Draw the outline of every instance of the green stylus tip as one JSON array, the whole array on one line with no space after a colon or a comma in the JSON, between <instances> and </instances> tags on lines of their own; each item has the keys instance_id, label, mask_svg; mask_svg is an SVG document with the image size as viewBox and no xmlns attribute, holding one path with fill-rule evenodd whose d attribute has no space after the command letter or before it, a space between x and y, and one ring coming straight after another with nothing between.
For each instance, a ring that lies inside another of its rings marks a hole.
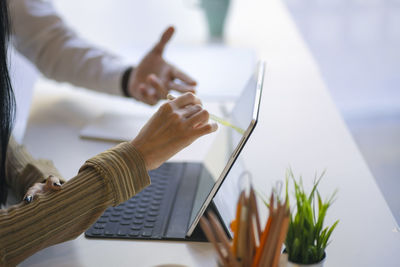
<instances>
[{"instance_id":1,"label":"green stylus tip","mask_svg":"<svg viewBox=\"0 0 400 267\"><path fill-rule=\"evenodd\" d=\"M234 125L227 121L212 114L210 114L210 119L211 119L223 125L231 128L235 130L239 133L243 135L245 132L245 130L241 129L241 128Z\"/></svg>"}]
</instances>

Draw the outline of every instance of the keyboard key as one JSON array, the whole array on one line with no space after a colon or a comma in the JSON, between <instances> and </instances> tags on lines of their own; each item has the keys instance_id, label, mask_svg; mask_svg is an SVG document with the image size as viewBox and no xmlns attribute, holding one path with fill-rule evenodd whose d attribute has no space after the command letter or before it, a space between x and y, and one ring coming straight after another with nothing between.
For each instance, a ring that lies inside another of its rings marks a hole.
<instances>
[{"instance_id":1,"label":"keyboard key","mask_svg":"<svg viewBox=\"0 0 400 267\"><path fill-rule=\"evenodd\" d=\"M139 206L141 208L145 208L149 206L149 203L140 203Z\"/></svg>"},{"instance_id":2,"label":"keyboard key","mask_svg":"<svg viewBox=\"0 0 400 267\"><path fill-rule=\"evenodd\" d=\"M106 236L113 236L114 234L114 232L112 230L106 229L104 233Z\"/></svg>"},{"instance_id":3,"label":"keyboard key","mask_svg":"<svg viewBox=\"0 0 400 267\"><path fill-rule=\"evenodd\" d=\"M135 213L135 211L130 209L126 209L124 212L123 216L127 215L131 215L130 216Z\"/></svg>"},{"instance_id":4,"label":"keyboard key","mask_svg":"<svg viewBox=\"0 0 400 267\"><path fill-rule=\"evenodd\" d=\"M131 203L126 206L128 210L129 209L132 210L136 208L137 204L133 204Z\"/></svg>"},{"instance_id":5,"label":"keyboard key","mask_svg":"<svg viewBox=\"0 0 400 267\"><path fill-rule=\"evenodd\" d=\"M131 224L131 220L124 220L119 223L122 225L130 225Z\"/></svg>"},{"instance_id":6,"label":"keyboard key","mask_svg":"<svg viewBox=\"0 0 400 267\"><path fill-rule=\"evenodd\" d=\"M137 214L136 213L135 218L139 219L143 219L145 216L142 214Z\"/></svg>"},{"instance_id":7,"label":"keyboard key","mask_svg":"<svg viewBox=\"0 0 400 267\"><path fill-rule=\"evenodd\" d=\"M92 234L95 235L102 235L103 234L103 230L101 229L94 229L93 231L92 229Z\"/></svg>"},{"instance_id":8,"label":"keyboard key","mask_svg":"<svg viewBox=\"0 0 400 267\"><path fill-rule=\"evenodd\" d=\"M133 214L128 214L124 213L122 217L122 219L127 220L129 220L133 218Z\"/></svg>"},{"instance_id":9,"label":"keyboard key","mask_svg":"<svg viewBox=\"0 0 400 267\"><path fill-rule=\"evenodd\" d=\"M111 222L119 222L120 220L120 218L118 217L112 217L108 220Z\"/></svg>"},{"instance_id":10,"label":"keyboard key","mask_svg":"<svg viewBox=\"0 0 400 267\"><path fill-rule=\"evenodd\" d=\"M141 202L144 203L148 203L151 199L148 197L141 197Z\"/></svg>"},{"instance_id":11,"label":"keyboard key","mask_svg":"<svg viewBox=\"0 0 400 267\"><path fill-rule=\"evenodd\" d=\"M142 231L141 235L144 237L150 237L152 235L152 231L153 230L150 229Z\"/></svg>"},{"instance_id":12,"label":"keyboard key","mask_svg":"<svg viewBox=\"0 0 400 267\"><path fill-rule=\"evenodd\" d=\"M100 217L97 221L97 223L105 223L109 220L106 218Z\"/></svg>"},{"instance_id":13,"label":"keyboard key","mask_svg":"<svg viewBox=\"0 0 400 267\"><path fill-rule=\"evenodd\" d=\"M137 210L137 214L138 213L142 214L147 212L147 208L148 206L147 204L146 208L140 208Z\"/></svg>"},{"instance_id":14,"label":"keyboard key","mask_svg":"<svg viewBox=\"0 0 400 267\"><path fill-rule=\"evenodd\" d=\"M158 200L162 200L163 199L163 195L157 195L153 197L155 198L153 199Z\"/></svg>"},{"instance_id":15,"label":"keyboard key","mask_svg":"<svg viewBox=\"0 0 400 267\"><path fill-rule=\"evenodd\" d=\"M155 222L157 219L157 217L149 217L145 219L147 220L145 221L150 222Z\"/></svg>"},{"instance_id":16,"label":"keyboard key","mask_svg":"<svg viewBox=\"0 0 400 267\"><path fill-rule=\"evenodd\" d=\"M94 226L95 229L104 229L105 225L104 223L96 223Z\"/></svg>"},{"instance_id":17,"label":"keyboard key","mask_svg":"<svg viewBox=\"0 0 400 267\"><path fill-rule=\"evenodd\" d=\"M130 228L133 230L140 230L142 227L142 225L132 225Z\"/></svg>"},{"instance_id":18,"label":"keyboard key","mask_svg":"<svg viewBox=\"0 0 400 267\"><path fill-rule=\"evenodd\" d=\"M133 222L133 223L138 225L139 224L143 224L143 220L139 219L135 219Z\"/></svg>"},{"instance_id":19,"label":"keyboard key","mask_svg":"<svg viewBox=\"0 0 400 267\"><path fill-rule=\"evenodd\" d=\"M151 211L158 211L160 207L155 205L152 205L150 208Z\"/></svg>"},{"instance_id":20,"label":"keyboard key","mask_svg":"<svg viewBox=\"0 0 400 267\"><path fill-rule=\"evenodd\" d=\"M117 235L120 236L126 236L127 234L125 230L124 229L120 229L119 231L118 229Z\"/></svg>"},{"instance_id":21,"label":"keyboard key","mask_svg":"<svg viewBox=\"0 0 400 267\"><path fill-rule=\"evenodd\" d=\"M136 237L140 235L138 234L141 232L137 231L130 231L129 233L129 237L130 236Z\"/></svg>"},{"instance_id":22,"label":"keyboard key","mask_svg":"<svg viewBox=\"0 0 400 267\"><path fill-rule=\"evenodd\" d=\"M153 228L154 227L154 223L148 222L150 223L145 223L144 227L147 228Z\"/></svg>"},{"instance_id":23,"label":"keyboard key","mask_svg":"<svg viewBox=\"0 0 400 267\"><path fill-rule=\"evenodd\" d=\"M115 211L111 213L111 216L116 217L117 217L121 216L121 212L117 211Z\"/></svg>"},{"instance_id":24,"label":"keyboard key","mask_svg":"<svg viewBox=\"0 0 400 267\"><path fill-rule=\"evenodd\" d=\"M138 201L136 197L129 199L129 203L132 204L138 203L136 202Z\"/></svg>"},{"instance_id":25,"label":"keyboard key","mask_svg":"<svg viewBox=\"0 0 400 267\"><path fill-rule=\"evenodd\" d=\"M158 212L151 211L147 214L150 216L154 216L152 217L157 216L158 216Z\"/></svg>"}]
</instances>

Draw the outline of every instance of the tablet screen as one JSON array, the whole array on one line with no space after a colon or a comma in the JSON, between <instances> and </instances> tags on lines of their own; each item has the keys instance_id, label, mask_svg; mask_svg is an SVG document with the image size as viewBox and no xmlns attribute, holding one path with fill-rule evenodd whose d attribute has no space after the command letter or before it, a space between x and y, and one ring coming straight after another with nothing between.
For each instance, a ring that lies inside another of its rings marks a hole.
<instances>
[{"instance_id":1,"label":"tablet screen","mask_svg":"<svg viewBox=\"0 0 400 267\"><path fill-rule=\"evenodd\" d=\"M240 161L236 161L238 155L254 128L257 120L264 70L264 64L261 63L249 80L228 118L213 118L219 122L219 127L217 135L213 143L204 160L204 167L200 179L196 194L195 201L191 216L190 223L189 234L208 205L221 185L222 184L221 190L214 202L219 206L220 213L224 220L229 224L235 211L231 209L236 207L240 187L239 182L239 178L244 169Z\"/></svg>"}]
</instances>

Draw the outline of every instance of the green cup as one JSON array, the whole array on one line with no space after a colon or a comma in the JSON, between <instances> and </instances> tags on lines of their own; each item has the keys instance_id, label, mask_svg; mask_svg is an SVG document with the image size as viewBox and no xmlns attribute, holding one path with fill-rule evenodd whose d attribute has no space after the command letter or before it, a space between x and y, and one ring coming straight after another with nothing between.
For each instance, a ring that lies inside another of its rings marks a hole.
<instances>
[{"instance_id":1,"label":"green cup","mask_svg":"<svg viewBox=\"0 0 400 267\"><path fill-rule=\"evenodd\" d=\"M224 34L224 30L225 22L229 7L230 3L230 0L199 0L200 6L204 11L207 20L208 28L211 39L222 39Z\"/></svg>"}]
</instances>

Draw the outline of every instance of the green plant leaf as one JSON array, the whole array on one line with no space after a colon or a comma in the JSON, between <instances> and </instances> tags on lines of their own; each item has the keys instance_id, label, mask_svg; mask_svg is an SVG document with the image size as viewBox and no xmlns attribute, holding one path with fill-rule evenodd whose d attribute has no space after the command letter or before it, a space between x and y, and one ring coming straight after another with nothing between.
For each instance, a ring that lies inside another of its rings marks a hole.
<instances>
[{"instance_id":1,"label":"green plant leaf","mask_svg":"<svg viewBox=\"0 0 400 267\"><path fill-rule=\"evenodd\" d=\"M335 199L337 190L324 202L318 190L318 186L326 172L325 170L319 177L315 176L314 183L310 193L306 193L303 184L301 176L296 180L290 168L286 173L285 199L289 196L289 185L292 181L294 189L295 208L290 216L288 233L285 242L286 249L290 261L298 263L307 264L318 262L324 257L325 250L328 244L332 233L339 221L337 221L330 227L324 227L324 221L326 217L327 211Z\"/></svg>"},{"instance_id":2,"label":"green plant leaf","mask_svg":"<svg viewBox=\"0 0 400 267\"><path fill-rule=\"evenodd\" d=\"M328 244L328 241L333 231L337 226L339 222L339 220L337 220L330 228L326 235L326 237L323 244L323 248L325 249Z\"/></svg>"}]
</instances>

